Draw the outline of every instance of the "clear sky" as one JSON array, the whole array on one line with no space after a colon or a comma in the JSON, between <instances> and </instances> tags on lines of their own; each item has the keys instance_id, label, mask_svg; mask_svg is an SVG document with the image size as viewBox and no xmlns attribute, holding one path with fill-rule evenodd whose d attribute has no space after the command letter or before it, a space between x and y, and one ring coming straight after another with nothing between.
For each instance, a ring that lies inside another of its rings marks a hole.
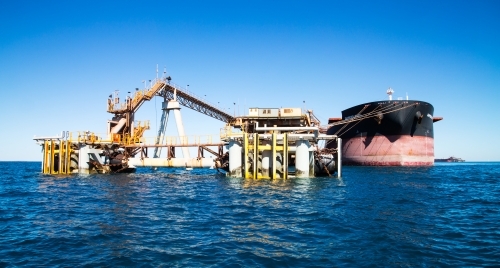
<instances>
[{"instance_id":1,"label":"clear sky","mask_svg":"<svg viewBox=\"0 0 500 268\"><path fill-rule=\"evenodd\" d=\"M361 103L387 99L385 92L389 86L395 90L394 96L426 101L434 105L434 116L443 116L444 120L434 125L436 157L458 156L470 161L500 160L499 124L500 108L500 1L234 1L11 1L1 0L0 17L0 160L41 160L41 149L32 139L34 135L43 136L56 135L62 130L106 132L106 121L112 117L106 111L107 95L118 89L123 96L137 87L143 87L142 81L156 77L156 64L165 69L177 85L189 85L189 90L233 113L240 114L249 107L304 107L312 109L325 124L328 117L340 117L342 110ZM223 123L185 108L182 112L187 135L218 134ZM135 119L149 119L153 128L157 127L161 114L161 99L144 104ZM144 135L153 137L157 130L150 130ZM175 136L175 127L171 125L170 132Z\"/></svg>"}]
</instances>

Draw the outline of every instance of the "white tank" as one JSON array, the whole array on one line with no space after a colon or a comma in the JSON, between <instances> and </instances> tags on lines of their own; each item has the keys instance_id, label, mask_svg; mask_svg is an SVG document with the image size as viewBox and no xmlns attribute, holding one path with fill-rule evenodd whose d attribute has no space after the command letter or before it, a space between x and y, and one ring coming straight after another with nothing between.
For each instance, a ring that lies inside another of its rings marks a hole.
<instances>
[{"instance_id":1,"label":"white tank","mask_svg":"<svg viewBox=\"0 0 500 268\"><path fill-rule=\"evenodd\" d=\"M309 172L310 174L310 151L309 153L310 146L309 141L305 140L299 140L297 141L296 142L296 153L295 161L296 177L299 178L306 178L310 177Z\"/></svg>"},{"instance_id":2,"label":"white tank","mask_svg":"<svg viewBox=\"0 0 500 268\"><path fill-rule=\"evenodd\" d=\"M242 177L242 146L240 142L234 140L230 140L229 145L229 175L232 177Z\"/></svg>"},{"instance_id":3,"label":"white tank","mask_svg":"<svg viewBox=\"0 0 500 268\"><path fill-rule=\"evenodd\" d=\"M265 150L263 151L262 152L262 159L261 168L262 172L261 173L263 177L269 177L270 175L270 171L272 168L272 151L270 150ZM263 141L263 145L271 145L271 142L269 141Z\"/></svg>"}]
</instances>

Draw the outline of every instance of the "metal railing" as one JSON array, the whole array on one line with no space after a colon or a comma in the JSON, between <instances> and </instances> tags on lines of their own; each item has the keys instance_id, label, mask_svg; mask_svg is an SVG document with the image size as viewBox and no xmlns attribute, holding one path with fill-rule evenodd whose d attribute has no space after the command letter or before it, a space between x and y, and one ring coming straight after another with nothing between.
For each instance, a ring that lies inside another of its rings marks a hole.
<instances>
[{"instance_id":1,"label":"metal railing","mask_svg":"<svg viewBox=\"0 0 500 268\"><path fill-rule=\"evenodd\" d=\"M198 146L208 144L213 144L220 141L214 139L213 135L190 135L188 136L168 136L160 137L160 141L162 137L165 142L160 145L173 146ZM140 145L149 146L153 146L157 145L156 141L158 137L143 137Z\"/></svg>"},{"instance_id":2,"label":"metal railing","mask_svg":"<svg viewBox=\"0 0 500 268\"><path fill-rule=\"evenodd\" d=\"M224 127L220 129L220 140L224 140L233 137L241 137L243 133L244 132L240 130L234 131L234 129L230 127Z\"/></svg>"},{"instance_id":3,"label":"metal railing","mask_svg":"<svg viewBox=\"0 0 500 268\"><path fill-rule=\"evenodd\" d=\"M150 146L152 147L156 145L156 141L158 137L154 136L146 137L143 136L139 137L131 137L127 135L117 134L105 134L86 131L71 132L68 139L72 143L86 143L115 144L119 144L127 146L132 145ZM198 146L202 145L220 143L220 140L215 138L215 135L189 135L187 136L163 136L165 142L160 145L173 146Z\"/></svg>"},{"instance_id":4,"label":"metal railing","mask_svg":"<svg viewBox=\"0 0 500 268\"><path fill-rule=\"evenodd\" d=\"M134 126L137 128L144 128L149 129L150 127L150 120L143 120L141 121L138 120L134 121Z\"/></svg>"}]
</instances>

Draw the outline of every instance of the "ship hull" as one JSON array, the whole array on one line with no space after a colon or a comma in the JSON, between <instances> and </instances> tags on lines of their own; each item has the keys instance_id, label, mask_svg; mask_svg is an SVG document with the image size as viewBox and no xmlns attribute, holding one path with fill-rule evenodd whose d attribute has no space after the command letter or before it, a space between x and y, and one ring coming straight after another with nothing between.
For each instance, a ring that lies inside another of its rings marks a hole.
<instances>
[{"instance_id":1,"label":"ship hull","mask_svg":"<svg viewBox=\"0 0 500 268\"><path fill-rule=\"evenodd\" d=\"M433 138L420 136L414 137L407 135L398 136L394 135L390 137L380 135L374 137L367 147L365 145L368 137L355 137L343 140L343 165L350 165L387 166L431 166L434 162L434 153Z\"/></svg>"},{"instance_id":2,"label":"ship hull","mask_svg":"<svg viewBox=\"0 0 500 268\"><path fill-rule=\"evenodd\" d=\"M342 140L342 164L348 165L395 166L432 166L434 161L433 106L429 103L418 101L383 101L362 104L342 111L342 120L353 119L349 124L335 125L326 132L331 135L338 135ZM363 118L361 121L356 118Z\"/></svg>"}]
</instances>

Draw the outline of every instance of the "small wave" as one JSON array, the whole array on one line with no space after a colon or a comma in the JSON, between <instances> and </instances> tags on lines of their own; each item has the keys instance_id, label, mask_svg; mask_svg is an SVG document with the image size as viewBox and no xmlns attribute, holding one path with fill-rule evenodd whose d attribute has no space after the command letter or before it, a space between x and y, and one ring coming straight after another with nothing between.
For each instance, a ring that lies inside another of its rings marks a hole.
<instances>
[{"instance_id":1,"label":"small wave","mask_svg":"<svg viewBox=\"0 0 500 268\"><path fill-rule=\"evenodd\" d=\"M329 267L336 266L468 266L494 265L498 263L500 232L497 227L500 217L498 206L500 202L499 165L489 165L487 169L480 165L440 166L422 168L344 167L343 178L319 178L276 180L256 180L226 177L212 170L142 169L135 174L50 176L39 175L39 163L1 163L6 172L0 175L0 248L0 266L179 266L305 266Z\"/></svg>"}]
</instances>

